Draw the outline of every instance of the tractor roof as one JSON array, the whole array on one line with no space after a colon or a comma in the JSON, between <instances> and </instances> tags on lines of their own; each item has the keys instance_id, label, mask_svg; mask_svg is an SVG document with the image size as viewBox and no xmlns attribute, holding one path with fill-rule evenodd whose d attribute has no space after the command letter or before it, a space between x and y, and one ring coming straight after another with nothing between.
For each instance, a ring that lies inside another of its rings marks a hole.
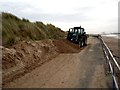
<instances>
[{"instance_id":1,"label":"tractor roof","mask_svg":"<svg viewBox=\"0 0 120 90\"><path fill-rule=\"evenodd\" d=\"M69 28L72 29L83 29L84 30L84 28L82 28L81 26L79 27Z\"/></svg>"},{"instance_id":2,"label":"tractor roof","mask_svg":"<svg viewBox=\"0 0 120 90\"><path fill-rule=\"evenodd\" d=\"M73 27L76 29L81 29L83 27L79 26L81 27Z\"/></svg>"}]
</instances>

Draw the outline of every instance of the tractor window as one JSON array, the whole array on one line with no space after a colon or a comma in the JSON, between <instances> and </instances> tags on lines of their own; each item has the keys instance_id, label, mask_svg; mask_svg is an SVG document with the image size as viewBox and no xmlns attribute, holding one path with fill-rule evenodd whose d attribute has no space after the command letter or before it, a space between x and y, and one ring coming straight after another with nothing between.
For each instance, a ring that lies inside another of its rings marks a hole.
<instances>
[{"instance_id":1,"label":"tractor window","mask_svg":"<svg viewBox=\"0 0 120 90\"><path fill-rule=\"evenodd\" d=\"M69 29L70 32L74 32L73 29Z\"/></svg>"},{"instance_id":2,"label":"tractor window","mask_svg":"<svg viewBox=\"0 0 120 90\"><path fill-rule=\"evenodd\" d=\"M80 32L80 30L78 29L74 29L74 33L79 34Z\"/></svg>"},{"instance_id":3,"label":"tractor window","mask_svg":"<svg viewBox=\"0 0 120 90\"><path fill-rule=\"evenodd\" d=\"M78 29L78 33L80 34L81 33L81 29Z\"/></svg>"},{"instance_id":4,"label":"tractor window","mask_svg":"<svg viewBox=\"0 0 120 90\"><path fill-rule=\"evenodd\" d=\"M81 34L85 33L84 32L83 28L81 31Z\"/></svg>"},{"instance_id":5,"label":"tractor window","mask_svg":"<svg viewBox=\"0 0 120 90\"><path fill-rule=\"evenodd\" d=\"M79 30L75 29L75 33L79 32L77 31Z\"/></svg>"}]
</instances>

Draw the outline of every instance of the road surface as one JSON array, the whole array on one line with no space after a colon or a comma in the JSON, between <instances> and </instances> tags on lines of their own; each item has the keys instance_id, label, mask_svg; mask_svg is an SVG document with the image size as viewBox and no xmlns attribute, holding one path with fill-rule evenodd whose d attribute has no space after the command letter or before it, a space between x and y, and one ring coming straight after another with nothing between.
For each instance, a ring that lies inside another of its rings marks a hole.
<instances>
[{"instance_id":1,"label":"road surface","mask_svg":"<svg viewBox=\"0 0 120 90\"><path fill-rule=\"evenodd\" d=\"M4 87L21 88L110 88L111 86L111 82L108 76L105 75L105 70L104 65L105 61L100 43L96 38L89 38L88 41L88 46L85 47L82 51L78 53L62 54L59 55L55 58L46 63L30 72L20 78L16 79L15 81L11 82Z\"/></svg>"}]
</instances>

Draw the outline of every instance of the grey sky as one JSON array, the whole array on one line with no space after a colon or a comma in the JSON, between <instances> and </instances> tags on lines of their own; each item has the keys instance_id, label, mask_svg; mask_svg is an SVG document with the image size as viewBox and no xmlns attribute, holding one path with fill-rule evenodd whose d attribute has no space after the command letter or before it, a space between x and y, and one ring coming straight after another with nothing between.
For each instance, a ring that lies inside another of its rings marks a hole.
<instances>
[{"instance_id":1,"label":"grey sky","mask_svg":"<svg viewBox=\"0 0 120 90\"><path fill-rule=\"evenodd\" d=\"M118 30L118 1L116 0L0 0L0 11L3 12L1 11L9 12L16 15L21 18L24 17L31 20L32 21L41 21L45 23L51 23L62 29L66 31L67 30L72 27L81 25L86 29L87 33L92 33L111 32L117 32Z\"/></svg>"}]
</instances>

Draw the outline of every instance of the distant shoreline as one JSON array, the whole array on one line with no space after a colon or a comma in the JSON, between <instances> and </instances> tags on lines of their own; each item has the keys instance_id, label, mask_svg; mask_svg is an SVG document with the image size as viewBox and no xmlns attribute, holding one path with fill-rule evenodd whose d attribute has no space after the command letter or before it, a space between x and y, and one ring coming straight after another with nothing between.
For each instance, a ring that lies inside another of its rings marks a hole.
<instances>
[{"instance_id":1,"label":"distant shoreline","mask_svg":"<svg viewBox=\"0 0 120 90\"><path fill-rule=\"evenodd\" d=\"M118 39L120 39L120 34L118 33L116 34L109 34L101 35L107 37L112 37Z\"/></svg>"}]
</instances>

